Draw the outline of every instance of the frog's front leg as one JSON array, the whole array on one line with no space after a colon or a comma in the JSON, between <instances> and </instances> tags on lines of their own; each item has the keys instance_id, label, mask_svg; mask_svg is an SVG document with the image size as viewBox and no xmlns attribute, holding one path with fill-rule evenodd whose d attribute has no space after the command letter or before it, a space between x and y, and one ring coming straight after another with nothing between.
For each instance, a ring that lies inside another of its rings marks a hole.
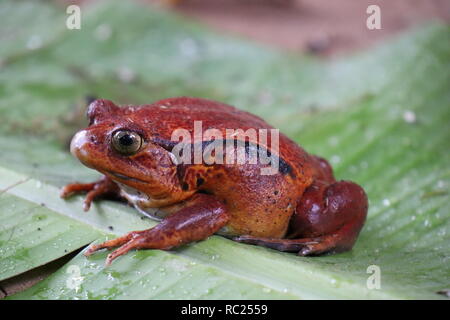
<instances>
[{"instance_id":1,"label":"frog's front leg","mask_svg":"<svg viewBox=\"0 0 450 320\"><path fill-rule=\"evenodd\" d=\"M353 246L364 223L368 207L367 197L363 189L355 183L347 181L331 182L315 181L305 192L291 219L287 239L261 238L249 236L243 236L233 239L236 241L263 246L282 251L298 252L299 255L315 255L325 253L335 253L350 250Z\"/></svg>"},{"instance_id":2,"label":"frog's front leg","mask_svg":"<svg viewBox=\"0 0 450 320\"><path fill-rule=\"evenodd\" d=\"M66 185L61 191L60 195L62 198L66 198L74 194L83 192L87 193L84 202L83 207L84 211L88 211L90 207L93 200L98 197L107 195L116 197L120 197L120 190L116 183L106 176L95 182L85 184L79 183L74 183Z\"/></svg>"},{"instance_id":3,"label":"frog's front leg","mask_svg":"<svg viewBox=\"0 0 450 320\"><path fill-rule=\"evenodd\" d=\"M187 206L166 218L154 228L142 231L131 232L119 238L107 241L97 245L91 245L84 254L88 256L97 251L105 248L109 249L119 246L121 247L109 254L106 261L107 266L116 258L126 253L132 249L160 249L167 250L188 243L205 239L216 232L226 224L230 218L223 203L213 196L204 194L196 194L188 201Z\"/></svg>"}]
</instances>

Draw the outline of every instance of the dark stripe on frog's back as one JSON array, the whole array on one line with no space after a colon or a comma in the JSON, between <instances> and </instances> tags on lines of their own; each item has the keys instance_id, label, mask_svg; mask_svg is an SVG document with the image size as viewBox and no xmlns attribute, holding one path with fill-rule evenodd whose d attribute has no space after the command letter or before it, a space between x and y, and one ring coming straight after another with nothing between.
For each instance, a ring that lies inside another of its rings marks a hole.
<instances>
[{"instance_id":1,"label":"dark stripe on frog's back","mask_svg":"<svg viewBox=\"0 0 450 320\"><path fill-rule=\"evenodd\" d=\"M170 140L166 140L158 137L154 137L151 141L156 144L171 152L172 152L173 148L180 142L175 142ZM259 149L269 157L271 157L271 151L266 149L264 146L257 145L248 141L245 141L245 150L246 160L249 156L251 147L256 147L258 154L259 156ZM282 157L278 157L279 161L279 172L284 175L288 174L295 178L295 175L291 167ZM227 142L231 145L232 142L234 147L237 147L237 139L235 139L231 142L228 138L228 140L223 140L223 151L225 149ZM219 140L210 140L208 141L202 141L202 154L206 147L215 141L221 141ZM191 154L193 158L194 147L194 143L191 143Z\"/></svg>"}]
</instances>

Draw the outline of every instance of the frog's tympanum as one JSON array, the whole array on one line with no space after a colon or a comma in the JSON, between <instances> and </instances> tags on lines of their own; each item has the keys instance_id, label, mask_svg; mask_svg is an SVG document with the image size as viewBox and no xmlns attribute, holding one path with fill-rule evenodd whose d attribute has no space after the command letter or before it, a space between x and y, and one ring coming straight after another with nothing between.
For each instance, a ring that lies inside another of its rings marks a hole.
<instances>
[{"instance_id":1,"label":"frog's tympanum","mask_svg":"<svg viewBox=\"0 0 450 320\"><path fill-rule=\"evenodd\" d=\"M277 171L273 174L262 174L261 167L267 167L267 163L212 162L205 159L190 163L181 163L172 150L180 142L172 139L173 131L182 129L194 136L194 122L201 123L204 130L214 128L226 135L226 129L256 130L272 128L265 121L258 117L225 104L205 99L182 97L162 100L149 105L119 107L109 100L95 100L88 108L89 127L77 133L71 143L71 152L85 165L102 173L104 177L97 182L85 184L77 183L67 185L62 191L62 198L80 192L87 192L83 209L88 210L92 201L99 196L113 195L122 198L142 212L162 221L152 229L131 232L123 236L88 248L84 255L89 255L100 249L120 247L108 255L107 263L133 249L171 249L181 245L205 239L215 233L239 242L263 246L282 251L295 252L302 256L342 252L352 248L365 221L368 205L366 194L360 186L350 181L336 181L329 163L321 158L307 153L299 146L283 134L279 134L277 151L271 147L270 138L264 143L245 138L245 153L256 147L268 154L275 153L279 162ZM204 146L215 139L209 137L202 140L200 144ZM232 139L239 139L240 135L232 135ZM199 141L194 139L191 148Z\"/></svg>"}]
</instances>

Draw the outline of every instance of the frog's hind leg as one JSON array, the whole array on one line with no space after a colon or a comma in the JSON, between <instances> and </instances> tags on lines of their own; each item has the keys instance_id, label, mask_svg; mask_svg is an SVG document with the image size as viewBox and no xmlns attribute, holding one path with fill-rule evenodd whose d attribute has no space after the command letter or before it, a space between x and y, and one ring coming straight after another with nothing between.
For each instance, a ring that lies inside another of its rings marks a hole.
<instances>
[{"instance_id":1,"label":"frog's hind leg","mask_svg":"<svg viewBox=\"0 0 450 320\"><path fill-rule=\"evenodd\" d=\"M197 194L188 202L187 206L162 220L162 222L150 229L142 231L132 232L122 237L104 242L100 244L91 246L84 254L88 256L101 249L110 249L114 247L121 246L110 254L109 254L106 261L107 266L116 258L126 253L132 249L160 249L167 250L185 244L196 241L202 240L212 235L225 225L229 221L230 217L225 208L224 204L211 195L201 194Z\"/></svg>"},{"instance_id":2,"label":"frog's hind leg","mask_svg":"<svg viewBox=\"0 0 450 320\"><path fill-rule=\"evenodd\" d=\"M104 176L103 178L95 182L91 183L84 184L80 183L74 183L66 185L61 191L60 195L62 198L66 198L74 194L83 192L87 193L84 202L83 207L84 211L88 211L94 199L101 196L110 195L116 197L120 197L120 191L116 183L115 183L108 177Z\"/></svg>"},{"instance_id":3,"label":"frog's hind leg","mask_svg":"<svg viewBox=\"0 0 450 320\"><path fill-rule=\"evenodd\" d=\"M365 221L368 205L366 196L362 188L353 182L343 181L329 183L321 181L317 181L306 190L291 219L287 239L261 238L250 236L242 236L232 239L236 241L263 246L282 251L296 252L300 255L316 255L326 253L334 253L346 251L352 248Z\"/></svg>"}]
</instances>

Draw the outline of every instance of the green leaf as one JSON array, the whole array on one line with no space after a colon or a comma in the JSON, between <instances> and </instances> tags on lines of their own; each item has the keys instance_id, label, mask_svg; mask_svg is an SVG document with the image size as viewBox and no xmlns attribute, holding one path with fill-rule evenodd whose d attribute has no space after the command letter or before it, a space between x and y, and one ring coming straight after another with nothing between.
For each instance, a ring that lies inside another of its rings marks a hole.
<instances>
[{"instance_id":1,"label":"green leaf","mask_svg":"<svg viewBox=\"0 0 450 320\"><path fill-rule=\"evenodd\" d=\"M219 236L169 252L157 250L134 251L120 258L106 269L103 264L106 253L100 253L87 258L80 254L53 275L29 289L9 298L60 299L101 298L168 299L264 298L275 299L339 298L385 298L389 299L444 298L437 291L448 288L450 276L450 204L448 190L450 182L449 124L450 116L450 59L449 26L436 24L419 27L369 52L328 61L288 54L230 37L217 35L196 24L172 14L134 3L102 2L82 8L82 30L65 29L65 8L34 1L1 1L0 16L17 38L4 31L0 32L2 63L0 67L0 269L0 279L7 278L51 261L92 242L155 225L126 205L105 201L98 201L88 213L82 212L81 196L67 201L59 199L59 187L74 181L92 181L99 175L84 167L67 153L67 142L77 129L86 125L83 114L85 95L94 95L123 103L147 103L164 97L184 95L201 96L227 102L262 116L311 152L330 159L338 178L353 180L361 184L368 193L370 206L367 222L353 250L343 254L308 258L233 242ZM381 289L367 289L367 267L378 265L381 271Z\"/></svg>"},{"instance_id":2,"label":"green leaf","mask_svg":"<svg viewBox=\"0 0 450 320\"><path fill-rule=\"evenodd\" d=\"M63 256L68 252L70 252L98 238L99 234L87 226L78 223L40 205L9 194L0 197L0 204L3 209L0 218L1 222L0 237L0 281Z\"/></svg>"}]
</instances>

